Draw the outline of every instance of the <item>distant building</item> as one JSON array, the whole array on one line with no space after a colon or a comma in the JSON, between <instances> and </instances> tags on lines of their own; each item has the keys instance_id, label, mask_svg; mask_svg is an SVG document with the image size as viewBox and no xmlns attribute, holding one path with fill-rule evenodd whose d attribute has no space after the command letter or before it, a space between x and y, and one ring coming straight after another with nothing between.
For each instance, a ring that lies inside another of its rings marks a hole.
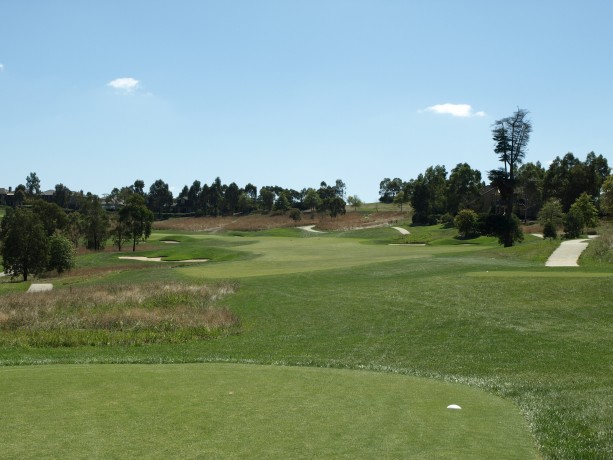
<instances>
[{"instance_id":1,"label":"distant building","mask_svg":"<svg viewBox=\"0 0 613 460\"><path fill-rule=\"evenodd\" d=\"M5 188L0 188L0 205L9 206L14 206L15 202L15 194L11 187L9 187L8 190ZM54 202L55 194L55 190L47 190L37 195L39 198L47 202Z\"/></svg>"},{"instance_id":2,"label":"distant building","mask_svg":"<svg viewBox=\"0 0 613 460\"><path fill-rule=\"evenodd\" d=\"M0 205L11 206L15 205L14 204L14 192L12 191L12 187L8 187L10 188L8 190L4 188L0 188Z\"/></svg>"},{"instance_id":3,"label":"distant building","mask_svg":"<svg viewBox=\"0 0 613 460\"><path fill-rule=\"evenodd\" d=\"M54 200L55 190L47 190L38 195L38 197L48 202L54 202Z\"/></svg>"}]
</instances>

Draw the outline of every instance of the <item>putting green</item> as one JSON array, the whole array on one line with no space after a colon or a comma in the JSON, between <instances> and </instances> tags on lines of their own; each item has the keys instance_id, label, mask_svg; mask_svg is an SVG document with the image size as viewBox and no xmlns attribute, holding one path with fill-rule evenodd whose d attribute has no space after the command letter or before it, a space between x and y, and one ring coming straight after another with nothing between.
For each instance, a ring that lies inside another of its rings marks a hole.
<instances>
[{"instance_id":1,"label":"putting green","mask_svg":"<svg viewBox=\"0 0 613 460\"><path fill-rule=\"evenodd\" d=\"M59 365L0 368L1 444L4 458L195 458L498 458L538 458L525 422L512 403L470 387L392 374L343 370L228 364L182 364L178 365ZM460 404L461 410L446 409L449 404Z\"/></svg>"}]
</instances>

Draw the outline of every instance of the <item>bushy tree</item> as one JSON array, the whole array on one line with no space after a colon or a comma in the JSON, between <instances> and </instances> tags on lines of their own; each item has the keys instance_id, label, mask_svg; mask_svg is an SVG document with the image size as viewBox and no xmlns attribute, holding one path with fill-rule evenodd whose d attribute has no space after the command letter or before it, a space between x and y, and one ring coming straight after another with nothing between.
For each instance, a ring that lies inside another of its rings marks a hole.
<instances>
[{"instance_id":1,"label":"bushy tree","mask_svg":"<svg viewBox=\"0 0 613 460\"><path fill-rule=\"evenodd\" d=\"M274 206L274 210L283 213L290 209L291 206L289 201L285 193L281 193L275 202Z\"/></svg>"},{"instance_id":2,"label":"bushy tree","mask_svg":"<svg viewBox=\"0 0 613 460\"><path fill-rule=\"evenodd\" d=\"M607 160L601 155L596 156L595 152L590 152L583 163L570 152L562 157L556 157L545 174L543 182L543 194L545 198L556 198L560 200L564 211L568 211L577 198L584 192L596 198L600 195L601 187L610 173L610 169Z\"/></svg>"},{"instance_id":3,"label":"bushy tree","mask_svg":"<svg viewBox=\"0 0 613 460\"><path fill-rule=\"evenodd\" d=\"M613 213L613 175L609 175L604 182L602 187L601 204L601 209L605 214L612 215Z\"/></svg>"},{"instance_id":4,"label":"bushy tree","mask_svg":"<svg viewBox=\"0 0 613 460\"><path fill-rule=\"evenodd\" d=\"M119 212L119 223L127 234L132 242L132 250L135 251L137 245L140 241L144 241L150 236L154 217L153 213L146 206L144 198L140 195L134 194L129 199L125 206Z\"/></svg>"},{"instance_id":5,"label":"bushy tree","mask_svg":"<svg viewBox=\"0 0 613 460\"><path fill-rule=\"evenodd\" d=\"M51 203L38 199L33 200L32 208L33 212L39 217L45 229L46 234L50 237L57 231L63 231L66 227L68 223L68 218L66 213L60 206L55 203Z\"/></svg>"},{"instance_id":6,"label":"bushy tree","mask_svg":"<svg viewBox=\"0 0 613 460\"><path fill-rule=\"evenodd\" d=\"M69 188L65 186L61 183L55 185L54 198L55 203L62 208L66 208L68 205L71 192Z\"/></svg>"},{"instance_id":7,"label":"bushy tree","mask_svg":"<svg viewBox=\"0 0 613 460\"><path fill-rule=\"evenodd\" d=\"M480 191L482 186L481 181L481 175L480 171L472 169L468 163L459 163L452 170L449 177L447 189L447 211L453 215L456 215L460 209L475 209L480 196Z\"/></svg>"},{"instance_id":8,"label":"bushy tree","mask_svg":"<svg viewBox=\"0 0 613 460\"><path fill-rule=\"evenodd\" d=\"M108 215L106 211L102 206L100 199L94 195L87 195L81 209L84 235L86 239L86 247L97 251L103 249L109 235L109 231L110 223Z\"/></svg>"},{"instance_id":9,"label":"bushy tree","mask_svg":"<svg viewBox=\"0 0 613 460\"><path fill-rule=\"evenodd\" d=\"M36 195L40 194L40 180L35 172L31 172L26 178L26 190L29 195Z\"/></svg>"},{"instance_id":10,"label":"bushy tree","mask_svg":"<svg viewBox=\"0 0 613 460\"><path fill-rule=\"evenodd\" d=\"M275 195L273 191L266 187L261 187L259 195L259 201L260 207L262 212L267 213L271 212L273 208L275 200Z\"/></svg>"},{"instance_id":11,"label":"bushy tree","mask_svg":"<svg viewBox=\"0 0 613 460\"><path fill-rule=\"evenodd\" d=\"M581 234L585 225L585 223L582 212L577 208L573 208L572 206L568 213L566 213L564 220L564 227L565 237L569 239L576 238L580 237Z\"/></svg>"},{"instance_id":12,"label":"bushy tree","mask_svg":"<svg viewBox=\"0 0 613 460\"><path fill-rule=\"evenodd\" d=\"M402 179L398 178L391 179L389 178L384 178L380 183L380 187L379 194L380 196L379 201L383 203L392 203L397 193L401 191L404 187L404 183Z\"/></svg>"},{"instance_id":13,"label":"bushy tree","mask_svg":"<svg viewBox=\"0 0 613 460\"><path fill-rule=\"evenodd\" d=\"M549 199L542 207L538 215L538 220L540 224L544 226L548 225L556 229L562 225L564 219L564 215L561 204L558 199Z\"/></svg>"},{"instance_id":14,"label":"bushy tree","mask_svg":"<svg viewBox=\"0 0 613 460\"><path fill-rule=\"evenodd\" d=\"M523 211L524 222L535 216L542 205L543 187L543 181L545 173L545 169L541 166L540 162L523 164L517 171L517 181L516 196L519 206Z\"/></svg>"},{"instance_id":15,"label":"bushy tree","mask_svg":"<svg viewBox=\"0 0 613 460\"><path fill-rule=\"evenodd\" d=\"M148 203L151 210L155 212L160 216L163 212L167 212L173 204L173 196L167 183L160 179L157 179L150 187L148 197Z\"/></svg>"},{"instance_id":16,"label":"bushy tree","mask_svg":"<svg viewBox=\"0 0 613 460\"><path fill-rule=\"evenodd\" d=\"M130 236L129 229L126 223L119 218L113 219L112 227L113 227L110 233L114 245L117 246L118 251L121 251L123 246L126 242L130 240Z\"/></svg>"},{"instance_id":17,"label":"bushy tree","mask_svg":"<svg viewBox=\"0 0 613 460\"><path fill-rule=\"evenodd\" d=\"M359 207L361 207L363 204L362 200L356 195L352 195L347 197L347 202L350 206L354 207L354 210L357 211Z\"/></svg>"},{"instance_id":18,"label":"bushy tree","mask_svg":"<svg viewBox=\"0 0 613 460\"><path fill-rule=\"evenodd\" d=\"M315 189L309 188L306 193L304 200L304 205L310 210L313 215L317 209L322 205L322 201L319 195Z\"/></svg>"},{"instance_id":19,"label":"bushy tree","mask_svg":"<svg viewBox=\"0 0 613 460\"><path fill-rule=\"evenodd\" d=\"M290 208L289 214L288 214L291 219L295 221L300 221L302 218L302 214L299 208L293 208L291 210Z\"/></svg>"},{"instance_id":20,"label":"bushy tree","mask_svg":"<svg viewBox=\"0 0 613 460\"><path fill-rule=\"evenodd\" d=\"M75 267L75 252L71 241L59 233L56 233L49 238L49 260L47 269L52 270L56 270L58 275Z\"/></svg>"},{"instance_id":21,"label":"bushy tree","mask_svg":"<svg viewBox=\"0 0 613 460\"><path fill-rule=\"evenodd\" d=\"M479 231L478 230L478 216L476 212L470 209L464 209L459 211L454 220L454 225L457 227L461 237L466 238L477 235Z\"/></svg>"},{"instance_id":22,"label":"bushy tree","mask_svg":"<svg viewBox=\"0 0 613 460\"><path fill-rule=\"evenodd\" d=\"M581 219L583 223L583 228L588 227L595 227L598 222L598 212L596 207L591 196L584 192L577 199L571 206L570 210L577 213L581 215Z\"/></svg>"},{"instance_id":23,"label":"bushy tree","mask_svg":"<svg viewBox=\"0 0 613 460\"><path fill-rule=\"evenodd\" d=\"M447 182L446 177L447 173L444 166L439 165L426 168L425 174L420 174L416 179L407 184L405 188L410 194L410 202L414 212L413 217L413 222L417 224L434 224L446 212L447 206Z\"/></svg>"},{"instance_id":24,"label":"bushy tree","mask_svg":"<svg viewBox=\"0 0 613 460\"><path fill-rule=\"evenodd\" d=\"M66 226L64 230L64 233L72 243L75 248L78 247L80 239L85 235L85 222L82 215L77 211L68 214L68 221Z\"/></svg>"},{"instance_id":25,"label":"bushy tree","mask_svg":"<svg viewBox=\"0 0 613 460\"><path fill-rule=\"evenodd\" d=\"M32 210L24 208L8 209L0 225L0 243L2 252L4 271L8 273L13 277L23 276L23 280L27 282L29 275L38 275L44 272L47 267L48 259L48 239L41 221Z\"/></svg>"},{"instance_id":26,"label":"bushy tree","mask_svg":"<svg viewBox=\"0 0 613 460\"><path fill-rule=\"evenodd\" d=\"M557 227L550 222L546 222L543 228L543 238L556 239L557 237Z\"/></svg>"},{"instance_id":27,"label":"bushy tree","mask_svg":"<svg viewBox=\"0 0 613 460\"><path fill-rule=\"evenodd\" d=\"M393 201L395 205L399 207L401 212L402 212L403 208L403 206L408 200L406 196L404 191L400 191L395 196Z\"/></svg>"},{"instance_id":28,"label":"bushy tree","mask_svg":"<svg viewBox=\"0 0 613 460\"><path fill-rule=\"evenodd\" d=\"M346 203L342 198L338 197L334 197L327 201L327 208L331 217L337 217L339 214L343 216L346 212Z\"/></svg>"}]
</instances>

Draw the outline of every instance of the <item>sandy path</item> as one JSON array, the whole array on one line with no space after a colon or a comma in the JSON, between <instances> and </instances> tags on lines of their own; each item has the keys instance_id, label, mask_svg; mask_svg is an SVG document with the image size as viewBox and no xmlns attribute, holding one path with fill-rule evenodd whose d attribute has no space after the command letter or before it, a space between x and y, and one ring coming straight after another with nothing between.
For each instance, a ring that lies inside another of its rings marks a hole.
<instances>
[{"instance_id":1,"label":"sandy path","mask_svg":"<svg viewBox=\"0 0 613 460\"><path fill-rule=\"evenodd\" d=\"M588 246L588 240L582 239L578 239L574 240L563 241L560 246L551 254L545 265L549 267L574 267L578 266L578 259L581 254Z\"/></svg>"}]
</instances>

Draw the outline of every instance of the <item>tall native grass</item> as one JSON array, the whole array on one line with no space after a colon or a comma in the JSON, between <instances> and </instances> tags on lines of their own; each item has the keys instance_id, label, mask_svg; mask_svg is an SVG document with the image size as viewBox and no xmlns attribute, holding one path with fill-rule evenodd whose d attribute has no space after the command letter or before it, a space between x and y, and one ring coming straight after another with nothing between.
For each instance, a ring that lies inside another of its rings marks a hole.
<instances>
[{"instance_id":1,"label":"tall native grass","mask_svg":"<svg viewBox=\"0 0 613 460\"><path fill-rule=\"evenodd\" d=\"M141 284L119 284L61 289L42 293L12 293L0 296L0 346L51 347L89 345L140 345L148 343L182 343L225 335L238 332L240 324L237 316L219 304L223 298L237 290L237 284L228 282L193 285L175 282L152 282Z\"/></svg>"},{"instance_id":2,"label":"tall native grass","mask_svg":"<svg viewBox=\"0 0 613 460\"><path fill-rule=\"evenodd\" d=\"M608 264L613 263L613 226L608 225L599 229L599 236L596 238L591 240L589 245L581 259L581 263L588 263L590 262L600 264Z\"/></svg>"}]
</instances>

